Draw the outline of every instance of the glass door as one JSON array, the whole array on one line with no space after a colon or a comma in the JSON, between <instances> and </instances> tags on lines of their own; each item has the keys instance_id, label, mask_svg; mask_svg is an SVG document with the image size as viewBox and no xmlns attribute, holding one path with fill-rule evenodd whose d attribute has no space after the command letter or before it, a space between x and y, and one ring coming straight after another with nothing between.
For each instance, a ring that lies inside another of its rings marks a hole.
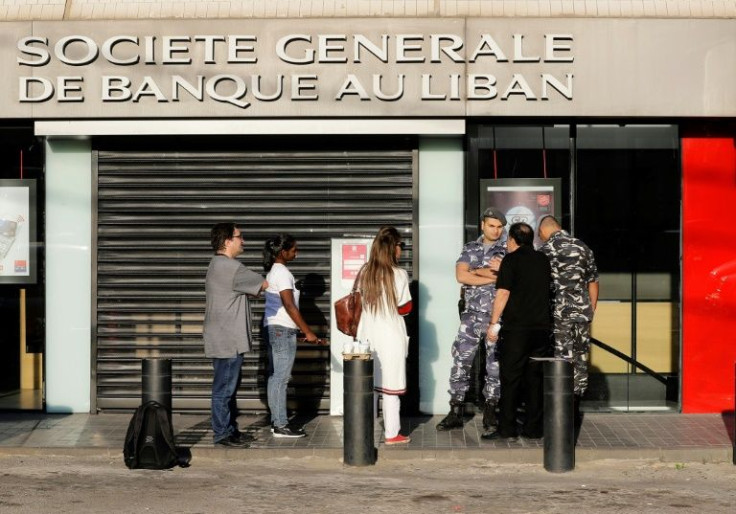
<instances>
[{"instance_id":1,"label":"glass door","mask_svg":"<svg viewBox=\"0 0 736 514\"><path fill-rule=\"evenodd\" d=\"M591 378L583 405L586 410L671 410L679 407L678 389L680 364L680 229L681 177L677 126L671 125L524 125L469 125L466 177L466 240L476 237L482 183L493 183L498 179L560 179L562 195L562 225L594 250L600 275L600 300L591 331L595 341L590 354Z\"/></svg>"},{"instance_id":2,"label":"glass door","mask_svg":"<svg viewBox=\"0 0 736 514\"><path fill-rule=\"evenodd\" d=\"M574 198L572 205L575 234L594 249L600 275L600 299L592 328L592 336L598 344L592 346L590 360L590 386L584 398L586 410L661 410L678 409L678 398L680 331L680 209L681 188L677 127L668 125L642 126L583 125L577 127L576 148L576 165L572 175Z\"/></svg>"}]
</instances>

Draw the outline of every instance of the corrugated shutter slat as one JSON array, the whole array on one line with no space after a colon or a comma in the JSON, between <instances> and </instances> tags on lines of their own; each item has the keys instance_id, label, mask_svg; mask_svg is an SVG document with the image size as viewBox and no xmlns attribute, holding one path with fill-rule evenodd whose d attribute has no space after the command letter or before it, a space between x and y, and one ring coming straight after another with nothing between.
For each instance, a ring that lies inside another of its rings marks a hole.
<instances>
[{"instance_id":1,"label":"corrugated shutter slat","mask_svg":"<svg viewBox=\"0 0 736 514\"><path fill-rule=\"evenodd\" d=\"M261 270L261 248L266 237L278 232L289 232L299 240L299 258L290 267L298 281L308 275L319 282L317 297L302 293L302 311L320 336L328 336L330 309L330 239L336 237L371 236L381 224L393 224L403 233L409 248L401 264L410 271L413 215L413 154L411 150L280 152L202 152L106 151L96 151L97 172L96 293L96 406L98 410L132 409L140 403L141 359L152 356L173 359L173 403L175 412L209 409L212 364L204 356L200 332L204 313L204 279L211 253L208 230L217 222L236 221L246 237L245 252L239 259L251 269ZM329 409L329 350L300 344L288 393L300 404ZM246 356L238 402L240 409L265 411L265 350L258 337L254 351ZM262 302L254 301L254 314L258 326L262 315Z\"/></svg>"}]
</instances>

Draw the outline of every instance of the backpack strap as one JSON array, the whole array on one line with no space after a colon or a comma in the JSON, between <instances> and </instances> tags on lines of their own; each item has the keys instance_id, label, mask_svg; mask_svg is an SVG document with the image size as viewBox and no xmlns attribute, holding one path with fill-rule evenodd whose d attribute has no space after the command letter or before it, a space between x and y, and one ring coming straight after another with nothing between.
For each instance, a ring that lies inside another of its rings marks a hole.
<instances>
[{"instance_id":1,"label":"backpack strap","mask_svg":"<svg viewBox=\"0 0 736 514\"><path fill-rule=\"evenodd\" d=\"M168 412L166 408L157 403L155 404L160 407L156 412L157 413L159 425L163 433L163 435L167 445L171 450L175 456L178 455L174 444L173 437L173 429L169 417Z\"/></svg>"},{"instance_id":2,"label":"backpack strap","mask_svg":"<svg viewBox=\"0 0 736 514\"><path fill-rule=\"evenodd\" d=\"M135 411L132 429L132 439L130 442L131 447L130 450L130 468L136 468L138 465L138 454L137 450L140 436L146 411L149 409L151 401L139 406ZM126 444L128 442L126 437Z\"/></svg>"}]
</instances>

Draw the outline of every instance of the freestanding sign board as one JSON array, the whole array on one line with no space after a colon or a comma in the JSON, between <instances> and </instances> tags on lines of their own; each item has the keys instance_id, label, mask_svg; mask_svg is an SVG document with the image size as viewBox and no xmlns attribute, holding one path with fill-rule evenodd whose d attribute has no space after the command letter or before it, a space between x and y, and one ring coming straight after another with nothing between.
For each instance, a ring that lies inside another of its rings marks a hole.
<instances>
[{"instance_id":1,"label":"freestanding sign board","mask_svg":"<svg viewBox=\"0 0 736 514\"><path fill-rule=\"evenodd\" d=\"M333 302L349 293L359 270L368 260L372 239L368 238L350 238L340 239L336 238L331 240L331 282L330 297ZM331 357L330 386L330 415L343 415L343 359L342 355L345 345L353 342L352 338L340 332L337 328L333 306L330 325Z\"/></svg>"}]
</instances>

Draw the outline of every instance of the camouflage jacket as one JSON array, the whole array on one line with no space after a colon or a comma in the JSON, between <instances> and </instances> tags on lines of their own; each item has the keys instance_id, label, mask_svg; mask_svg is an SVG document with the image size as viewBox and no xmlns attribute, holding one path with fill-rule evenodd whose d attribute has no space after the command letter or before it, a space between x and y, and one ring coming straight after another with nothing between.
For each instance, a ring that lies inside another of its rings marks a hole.
<instances>
[{"instance_id":1,"label":"camouflage jacket","mask_svg":"<svg viewBox=\"0 0 736 514\"><path fill-rule=\"evenodd\" d=\"M470 270L489 267L491 260L497 256L504 257L507 252L505 233L504 236L495 243L484 248L482 236L475 240L464 245L462 252L455 264L465 263L469 265ZM462 289L465 301L465 311L485 312L490 315L496 294L495 283L482 286L477 286L463 285Z\"/></svg>"},{"instance_id":2,"label":"camouflage jacket","mask_svg":"<svg viewBox=\"0 0 736 514\"><path fill-rule=\"evenodd\" d=\"M549 240L538 249L550 259L552 271L552 279L554 291L554 303L553 314L555 318L579 322L590 322L593 318L593 310L589 295L588 288L589 283L598 281L598 272L593 253L585 243L562 230L552 235Z\"/></svg>"}]
</instances>

